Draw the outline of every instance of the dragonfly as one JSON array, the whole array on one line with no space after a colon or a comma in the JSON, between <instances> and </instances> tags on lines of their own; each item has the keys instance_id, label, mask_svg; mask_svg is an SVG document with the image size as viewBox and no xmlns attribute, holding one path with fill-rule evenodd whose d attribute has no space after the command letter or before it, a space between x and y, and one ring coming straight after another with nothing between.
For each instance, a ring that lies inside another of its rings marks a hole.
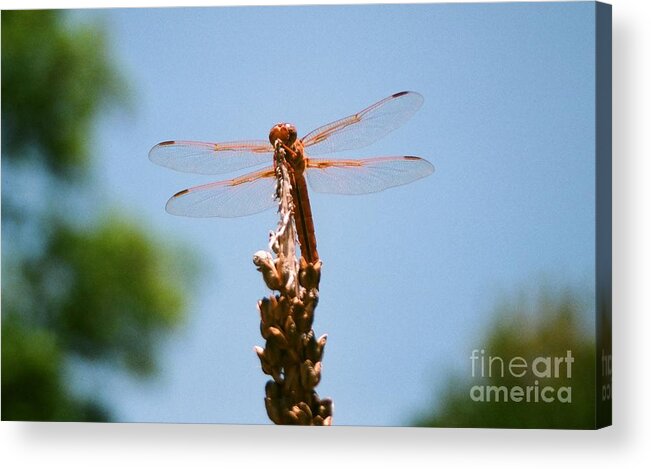
<instances>
[{"instance_id":1,"label":"dragonfly","mask_svg":"<svg viewBox=\"0 0 651 469\"><path fill-rule=\"evenodd\" d=\"M406 184L430 175L435 168L428 160L415 156L386 156L366 158L312 158L322 155L366 147L404 124L422 105L424 96L412 91L402 91L381 100L356 113L317 128L299 139L296 127L288 123L279 123L272 127L268 140L253 140L216 143L179 140L160 142L149 151L149 159L156 164L179 171L201 174L221 174L274 162L271 166L227 180L209 183L183 190L173 195L166 204L166 210L169 214L192 217L238 217L261 212L276 205L276 160L274 156L277 144L285 150L285 160L290 176L296 230L302 255L309 263L319 260L307 182L313 192L341 194L367 194Z\"/></svg>"}]
</instances>

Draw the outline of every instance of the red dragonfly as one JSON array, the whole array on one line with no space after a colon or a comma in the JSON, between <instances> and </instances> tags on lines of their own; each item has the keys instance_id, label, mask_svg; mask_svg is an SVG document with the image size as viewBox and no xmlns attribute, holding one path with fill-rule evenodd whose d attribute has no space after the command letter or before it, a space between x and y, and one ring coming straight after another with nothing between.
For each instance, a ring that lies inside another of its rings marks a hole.
<instances>
[{"instance_id":1,"label":"red dragonfly","mask_svg":"<svg viewBox=\"0 0 651 469\"><path fill-rule=\"evenodd\" d=\"M274 161L274 165L233 179L211 183L183 190L171 197L165 206L168 213L192 217L235 217L258 213L275 205L276 176L274 154L274 144L279 141L285 150L287 163L291 178L295 221L302 254L309 263L318 260L313 221L305 176L315 192L343 194L366 194L409 183L433 173L434 167L426 160L413 156L391 156L360 159L317 159L305 154L317 155L361 148L369 145L405 123L422 105L423 97L416 92L404 91L392 95L352 115L317 128L298 140L295 126L285 123L276 124L270 131L269 141L259 140L216 143L189 141L166 141L158 144L149 151L151 162L180 171L203 174L216 174L225 173Z\"/></svg>"}]
</instances>

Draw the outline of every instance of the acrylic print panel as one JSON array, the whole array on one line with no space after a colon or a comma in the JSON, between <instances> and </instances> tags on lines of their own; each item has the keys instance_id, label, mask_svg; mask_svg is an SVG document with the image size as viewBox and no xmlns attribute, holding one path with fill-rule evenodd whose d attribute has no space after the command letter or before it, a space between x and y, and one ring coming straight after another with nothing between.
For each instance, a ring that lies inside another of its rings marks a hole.
<instances>
[{"instance_id":1,"label":"acrylic print panel","mask_svg":"<svg viewBox=\"0 0 651 469\"><path fill-rule=\"evenodd\" d=\"M2 418L6 420L548 428L593 428L610 423L610 8L604 4L558 2L394 5L3 11L2 282Z\"/></svg>"}]
</instances>

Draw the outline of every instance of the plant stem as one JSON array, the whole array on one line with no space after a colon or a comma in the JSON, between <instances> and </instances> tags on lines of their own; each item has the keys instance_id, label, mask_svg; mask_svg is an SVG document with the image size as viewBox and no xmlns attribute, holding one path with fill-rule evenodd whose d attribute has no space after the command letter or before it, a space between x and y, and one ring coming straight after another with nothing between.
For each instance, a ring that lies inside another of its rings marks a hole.
<instances>
[{"instance_id":1,"label":"plant stem","mask_svg":"<svg viewBox=\"0 0 651 469\"><path fill-rule=\"evenodd\" d=\"M281 145L276 144L277 193L280 219L277 229L270 234L269 248L274 254L264 251L257 251L253 260L268 287L278 292L257 302L261 320L261 333L266 342L264 347L254 347L260 360L263 372L273 378L266 383L265 394L265 404L268 416L275 424L322 425L331 425L333 405L331 399L320 399L315 389L321 378L321 365L327 335L316 338L312 327L314 312L318 302L321 260L309 264L302 256L299 263L296 254L296 233L291 192L291 175L284 159L285 154Z\"/></svg>"}]
</instances>

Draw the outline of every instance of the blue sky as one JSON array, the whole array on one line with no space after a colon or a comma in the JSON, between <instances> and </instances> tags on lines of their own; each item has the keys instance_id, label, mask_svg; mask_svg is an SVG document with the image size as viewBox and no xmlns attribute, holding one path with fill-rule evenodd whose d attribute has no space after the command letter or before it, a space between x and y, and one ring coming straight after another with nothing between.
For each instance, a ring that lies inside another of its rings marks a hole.
<instances>
[{"instance_id":1,"label":"blue sky","mask_svg":"<svg viewBox=\"0 0 651 469\"><path fill-rule=\"evenodd\" d=\"M151 164L146 155L155 142L173 139L216 141L266 138L270 127L278 121L294 122L302 136L317 126L360 110L395 92L414 89L426 97L424 106L407 124L370 147L336 156L418 155L432 161L437 171L426 179L382 193L357 197L314 194L312 200L319 250L324 263L315 332L329 334L319 395L335 399L335 424L403 425L434 399L451 370L465 370L469 351L476 347L498 299L543 281L556 286L589 286L594 270L594 4L587 3L499 4L95 10L78 14L80 20L100 18L107 26L114 58L132 84L132 112L103 118L96 127L96 174L102 196L112 204L125 208L160 236L191 247L205 262L184 329L162 345L162 374L145 383L106 372L87 385L110 400L122 421L268 423L262 400L265 380L252 346L262 344L255 301L268 293L250 258L255 251L266 248L267 232L277 224L274 211L239 219L190 219L174 217L163 211L167 198L180 189L218 179L179 173Z\"/></svg>"}]
</instances>

